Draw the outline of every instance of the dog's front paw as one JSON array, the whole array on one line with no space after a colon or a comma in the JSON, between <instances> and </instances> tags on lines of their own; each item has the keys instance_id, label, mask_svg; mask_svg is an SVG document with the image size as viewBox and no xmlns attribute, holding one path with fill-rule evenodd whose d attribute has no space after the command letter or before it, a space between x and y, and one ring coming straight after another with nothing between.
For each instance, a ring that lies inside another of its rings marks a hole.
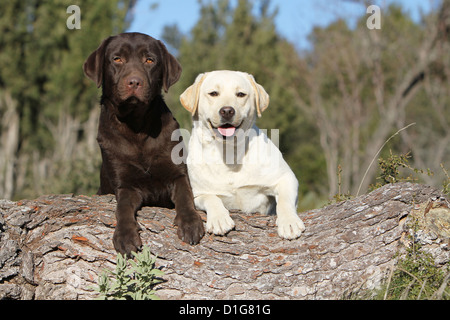
<instances>
[{"instance_id":1,"label":"dog's front paw","mask_svg":"<svg viewBox=\"0 0 450 320\"><path fill-rule=\"evenodd\" d=\"M278 233L280 237L286 239L291 240L300 237L305 228L304 224L300 218L295 214L294 214L287 217L277 218Z\"/></svg>"},{"instance_id":2,"label":"dog's front paw","mask_svg":"<svg viewBox=\"0 0 450 320\"><path fill-rule=\"evenodd\" d=\"M116 251L124 255L126 254L128 258L132 258L131 252L138 252L142 245L142 243L139 234L139 228L137 223L132 223L128 224L117 224L113 237L113 243Z\"/></svg>"},{"instance_id":3,"label":"dog's front paw","mask_svg":"<svg viewBox=\"0 0 450 320\"><path fill-rule=\"evenodd\" d=\"M198 244L204 235L204 231L203 222L198 212L195 211L189 215L183 215L177 214L177 215L173 223L178 226L177 233L179 239L183 241L192 245Z\"/></svg>"},{"instance_id":4,"label":"dog's front paw","mask_svg":"<svg viewBox=\"0 0 450 320\"><path fill-rule=\"evenodd\" d=\"M216 235L224 235L230 231L235 227L235 224L228 212L224 212L223 214L207 214L207 219L206 228L207 232L212 233Z\"/></svg>"}]
</instances>

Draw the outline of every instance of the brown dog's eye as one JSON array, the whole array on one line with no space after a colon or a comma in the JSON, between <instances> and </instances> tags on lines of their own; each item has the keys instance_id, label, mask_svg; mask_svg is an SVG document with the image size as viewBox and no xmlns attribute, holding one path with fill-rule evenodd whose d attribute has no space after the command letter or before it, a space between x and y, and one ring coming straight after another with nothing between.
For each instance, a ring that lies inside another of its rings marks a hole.
<instances>
[{"instance_id":1,"label":"brown dog's eye","mask_svg":"<svg viewBox=\"0 0 450 320\"><path fill-rule=\"evenodd\" d=\"M124 61L119 57L115 57L114 56L113 61L117 63L121 63Z\"/></svg>"},{"instance_id":2,"label":"brown dog's eye","mask_svg":"<svg viewBox=\"0 0 450 320\"><path fill-rule=\"evenodd\" d=\"M145 61L146 64L153 64L154 62L154 60L150 58L147 58Z\"/></svg>"},{"instance_id":3,"label":"brown dog's eye","mask_svg":"<svg viewBox=\"0 0 450 320\"><path fill-rule=\"evenodd\" d=\"M211 97L215 97L219 96L219 93L217 91L213 91L209 93L208 93Z\"/></svg>"},{"instance_id":4,"label":"brown dog's eye","mask_svg":"<svg viewBox=\"0 0 450 320\"><path fill-rule=\"evenodd\" d=\"M242 92L238 92L237 94L236 92L236 96L240 98L242 98L248 95Z\"/></svg>"}]
</instances>

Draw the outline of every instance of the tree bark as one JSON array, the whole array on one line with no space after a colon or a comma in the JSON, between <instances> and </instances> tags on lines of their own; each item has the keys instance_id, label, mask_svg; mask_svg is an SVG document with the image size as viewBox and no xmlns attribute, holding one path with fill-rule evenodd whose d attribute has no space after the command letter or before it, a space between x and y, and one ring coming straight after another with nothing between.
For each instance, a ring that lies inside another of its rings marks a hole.
<instances>
[{"instance_id":1,"label":"tree bark","mask_svg":"<svg viewBox=\"0 0 450 320\"><path fill-rule=\"evenodd\" d=\"M450 214L449 203L438 190L420 184L402 183L386 186L352 200L299 214L306 226L306 231L299 239L291 241L280 239L277 234L274 216L231 214L237 227L226 236L206 235L199 245L191 246L178 240L173 222L175 211L161 208L146 207L137 214L143 243L150 246L152 254L158 257L156 265L165 272L164 281L155 288L161 299L337 299L362 288L375 289L387 275L397 256L408 242L408 232L424 243L424 248L433 254L438 265L449 262ZM116 255L112 243L115 221L116 202L114 196L94 196L52 195L33 200L13 201L0 200L0 298L17 299L94 299L97 293L92 289L103 269L115 269ZM410 229L413 219L417 219L420 231Z\"/></svg>"}]
</instances>

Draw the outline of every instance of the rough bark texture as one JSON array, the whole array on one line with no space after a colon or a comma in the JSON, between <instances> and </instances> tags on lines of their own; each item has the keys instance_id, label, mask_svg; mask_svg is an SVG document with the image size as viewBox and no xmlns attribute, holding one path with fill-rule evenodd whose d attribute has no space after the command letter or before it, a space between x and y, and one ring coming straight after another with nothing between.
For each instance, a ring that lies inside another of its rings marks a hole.
<instances>
[{"instance_id":1,"label":"rough bark texture","mask_svg":"<svg viewBox=\"0 0 450 320\"><path fill-rule=\"evenodd\" d=\"M417 218L419 229L413 234L436 259L437 263L443 264L449 262L450 213L448 201L435 189L418 184L403 183L387 186L353 200L299 214L307 228L301 238L293 241L282 240L277 235L274 216L231 214L236 223L236 229L224 237L206 235L199 245L191 246L181 242L177 237L173 222L175 211L166 209L146 207L138 215L143 243L150 246L152 253L158 256L157 266L165 272L164 283L157 286L157 294L163 299L339 299L346 293L362 288L374 288L385 278L399 251L409 241L407 235L411 231L409 222ZM54 195L16 202L0 200L0 298L23 299L91 299L97 296L90 286L96 284L99 275L105 268L114 270L116 255L112 245L116 202L114 196L93 196Z\"/></svg>"}]
</instances>

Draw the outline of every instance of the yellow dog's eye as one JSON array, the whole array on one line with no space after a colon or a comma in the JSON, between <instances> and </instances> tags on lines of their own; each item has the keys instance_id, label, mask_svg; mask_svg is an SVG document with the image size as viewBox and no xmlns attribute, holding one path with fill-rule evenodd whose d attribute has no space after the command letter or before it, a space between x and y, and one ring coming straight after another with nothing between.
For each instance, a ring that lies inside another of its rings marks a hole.
<instances>
[{"instance_id":1,"label":"yellow dog's eye","mask_svg":"<svg viewBox=\"0 0 450 320\"><path fill-rule=\"evenodd\" d=\"M236 92L236 96L240 98L242 98L246 96L247 96L247 94L242 92L238 92L237 94Z\"/></svg>"},{"instance_id":2,"label":"yellow dog's eye","mask_svg":"<svg viewBox=\"0 0 450 320\"><path fill-rule=\"evenodd\" d=\"M154 60L150 58L147 58L145 61L146 64L153 64L154 62Z\"/></svg>"},{"instance_id":3,"label":"yellow dog's eye","mask_svg":"<svg viewBox=\"0 0 450 320\"><path fill-rule=\"evenodd\" d=\"M209 93L208 93L211 97L215 97L219 96L219 93L217 91L213 91Z\"/></svg>"},{"instance_id":4,"label":"yellow dog's eye","mask_svg":"<svg viewBox=\"0 0 450 320\"><path fill-rule=\"evenodd\" d=\"M124 61L119 57L115 57L114 56L113 61L117 63L121 63Z\"/></svg>"}]
</instances>

